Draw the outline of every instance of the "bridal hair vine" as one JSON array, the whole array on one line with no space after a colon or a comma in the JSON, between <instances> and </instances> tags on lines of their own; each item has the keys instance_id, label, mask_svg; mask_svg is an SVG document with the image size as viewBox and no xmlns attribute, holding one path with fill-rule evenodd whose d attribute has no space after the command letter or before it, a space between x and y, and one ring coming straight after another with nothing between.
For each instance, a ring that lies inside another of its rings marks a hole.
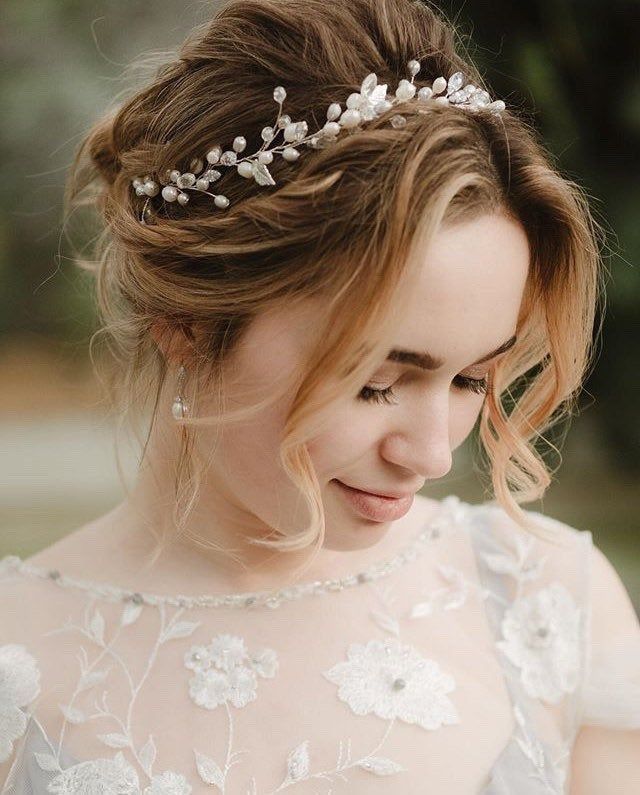
<instances>
[{"instance_id":1,"label":"bridal hair vine","mask_svg":"<svg viewBox=\"0 0 640 795\"><path fill-rule=\"evenodd\" d=\"M406 64L412 79L401 79L393 96L387 94L387 84L378 85L376 73L370 73L364 78L359 92L351 93L346 101L346 110L337 101L330 104L326 114L327 120L322 128L309 135L307 121L294 121L287 115L282 115L282 105L287 95L284 87L278 85L273 92L273 99L279 104L278 114L273 126L264 126L261 132L263 143L257 152L238 159L238 155L245 150L248 141L242 136L235 137L231 149L224 152L219 144L206 151L205 159L197 157L192 160L188 171L183 173L177 169L167 169L163 179L155 180L149 175L133 179L132 184L137 196L146 198L139 221L144 224L152 215L149 205L151 199L160 193L165 202L187 205L190 199L188 191L203 193L213 197L216 208L225 209L231 204L227 196L209 191L210 186L222 177L220 167L235 168L238 174L263 186L277 184L267 168L278 152L288 163L297 160L300 154L297 147L304 144L319 150L335 142L343 129L352 134L366 122L378 117L396 105L413 99L416 94L415 77L421 68L418 60L413 59ZM417 90L417 102L432 102L443 105L451 105L475 112L484 109L498 116L506 107L502 100L492 101L488 93L470 83L464 86L463 72L456 72L447 80L441 76L434 80L431 87L425 86ZM389 121L394 128L406 126L406 117L396 113ZM269 148L282 130L284 142Z\"/></svg>"}]
</instances>

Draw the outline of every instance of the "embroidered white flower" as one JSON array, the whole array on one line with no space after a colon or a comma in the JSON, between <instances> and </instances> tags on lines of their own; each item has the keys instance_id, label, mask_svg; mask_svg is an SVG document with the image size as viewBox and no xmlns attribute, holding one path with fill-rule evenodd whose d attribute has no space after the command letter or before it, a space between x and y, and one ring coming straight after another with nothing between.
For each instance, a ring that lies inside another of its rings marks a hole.
<instances>
[{"instance_id":1,"label":"embroidered white flower","mask_svg":"<svg viewBox=\"0 0 640 795\"><path fill-rule=\"evenodd\" d=\"M213 639L209 646L193 645L184 657L184 666L196 672L189 682L189 693L194 703L208 709L213 709L228 701L238 708L244 706L257 698L257 675L266 678L274 678L278 668L277 656L272 649L264 648L253 654L249 653L241 637L221 633Z\"/></svg>"},{"instance_id":2,"label":"embroidered white flower","mask_svg":"<svg viewBox=\"0 0 640 795\"><path fill-rule=\"evenodd\" d=\"M8 644L0 647L0 762L7 761L12 751L14 742L25 733L28 718L21 708L26 706L38 696L40 691L40 672L35 659L21 644Z\"/></svg>"},{"instance_id":3,"label":"embroidered white flower","mask_svg":"<svg viewBox=\"0 0 640 795\"><path fill-rule=\"evenodd\" d=\"M192 788L183 775L170 771L164 771L163 773L153 776L151 784L145 788L143 795L190 795Z\"/></svg>"},{"instance_id":4,"label":"embroidered white flower","mask_svg":"<svg viewBox=\"0 0 640 795\"><path fill-rule=\"evenodd\" d=\"M514 665L521 669L521 681L527 694L549 703L557 703L567 693L571 692L577 687L579 676L580 648L579 643L581 610L576 605L569 591L560 583L554 583L527 597L520 597L506 610L501 625L503 639L496 644Z\"/></svg>"},{"instance_id":5,"label":"embroidered white flower","mask_svg":"<svg viewBox=\"0 0 640 795\"><path fill-rule=\"evenodd\" d=\"M47 792L57 795L108 795L139 795L140 787L137 772L126 760L120 750L113 759L103 758L79 763L62 771L47 786Z\"/></svg>"},{"instance_id":6,"label":"embroidered white flower","mask_svg":"<svg viewBox=\"0 0 640 795\"><path fill-rule=\"evenodd\" d=\"M443 672L435 661L422 657L416 649L395 639L378 640L374 639L365 645L351 644L348 649L348 661L339 662L323 674L328 680L339 685L338 696L342 701L346 702L355 714L364 715L372 712L382 718L398 718L410 724L417 724L426 729L436 729L445 724L460 723L456 708L446 695L456 687L453 677Z\"/></svg>"}]
</instances>

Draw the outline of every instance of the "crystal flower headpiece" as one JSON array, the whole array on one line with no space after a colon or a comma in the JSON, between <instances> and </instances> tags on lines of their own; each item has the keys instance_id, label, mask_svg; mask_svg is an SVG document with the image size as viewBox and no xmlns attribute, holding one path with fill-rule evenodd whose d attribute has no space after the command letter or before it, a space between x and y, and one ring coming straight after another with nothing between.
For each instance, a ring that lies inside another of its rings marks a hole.
<instances>
[{"instance_id":1,"label":"crystal flower headpiece","mask_svg":"<svg viewBox=\"0 0 640 795\"><path fill-rule=\"evenodd\" d=\"M321 129L309 135L307 121L292 121L289 115L282 115L282 106L286 96L286 89L280 85L273 90L273 97L280 107L274 126L265 126L261 132L263 143L259 150L238 160L238 154L245 150L248 141L242 136L235 137L231 149L223 152L221 145L214 145L203 158L194 158L190 164L190 170L183 173L177 169L167 169L163 179L155 180L149 175L131 181L137 196L146 197L140 219L143 224L152 215L148 206L151 199L160 193L166 202L186 205L189 201L189 191L204 193L212 197L217 208L224 209L231 203L227 197L210 191L210 186L222 177L220 167L235 168L238 174L263 186L276 184L267 166L273 162L275 152L288 162L296 161L300 154L297 147L304 145L321 150L334 142L345 128L351 135L366 122L376 118L396 105L412 99L416 95L415 76L420 72L420 62L414 59L407 64L411 79L401 79L394 95L387 94L387 84L378 85L376 73L370 73L364 79L359 93L351 93L346 101L346 110L337 102L331 103L327 111L327 121ZM498 116L506 107L502 100L492 100L486 91L471 84L463 85L464 77L462 72L456 72L447 80L441 76L434 80L431 87L424 86L417 91L417 101L422 102L432 101L438 104L451 105L473 111L484 109ZM389 119L395 129L405 126L406 118L399 113ZM282 130L284 142L269 148Z\"/></svg>"}]
</instances>

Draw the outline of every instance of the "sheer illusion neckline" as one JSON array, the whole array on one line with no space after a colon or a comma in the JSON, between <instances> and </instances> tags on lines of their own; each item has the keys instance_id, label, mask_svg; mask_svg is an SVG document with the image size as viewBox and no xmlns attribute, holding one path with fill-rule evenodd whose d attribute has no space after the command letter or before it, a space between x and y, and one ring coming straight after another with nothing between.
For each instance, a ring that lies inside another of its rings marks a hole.
<instances>
[{"instance_id":1,"label":"sheer illusion neckline","mask_svg":"<svg viewBox=\"0 0 640 795\"><path fill-rule=\"evenodd\" d=\"M83 579L63 574L59 569L35 566L17 555L8 555L0 559L0 576L4 571L15 570L25 575L50 580L59 586L83 590L98 598L114 602L125 602L134 607L168 605L189 609L207 607L254 608L262 606L277 608L284 602L346 589L385 577L398 568L420 557L429 541L440 536L443 530L456 522L461 512L470 507L455 495L448 495L440 500L434 511L421 525L417 533L400 551L390 558L375 563L362 570L339 578L315 580L278 589L192 596L167 594L156 594L132 590L104 582Z\"/></svg>"}]
</instances>

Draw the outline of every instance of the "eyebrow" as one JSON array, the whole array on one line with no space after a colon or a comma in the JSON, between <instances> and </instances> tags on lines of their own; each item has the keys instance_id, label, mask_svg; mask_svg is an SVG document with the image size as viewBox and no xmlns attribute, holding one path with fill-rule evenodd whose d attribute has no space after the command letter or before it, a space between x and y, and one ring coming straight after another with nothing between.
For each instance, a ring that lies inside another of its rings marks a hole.
<instances>
[{"instance_id":1,"label":"eyebrow","mask_svg":"<svg viewBox=\"0 0 640 795\"><path fill-rule=\"evenodd\" d=\"M438 358L427 352L419 352L402 349L392 349L387 358L387 360L415 366L423 370L436 370L444 364L444 360ZM470 366L478 365L492 359L502 353L510 349L516 343L517 337L514 335L493 351L480 358Z\"/></svg>"}]
</instances>

